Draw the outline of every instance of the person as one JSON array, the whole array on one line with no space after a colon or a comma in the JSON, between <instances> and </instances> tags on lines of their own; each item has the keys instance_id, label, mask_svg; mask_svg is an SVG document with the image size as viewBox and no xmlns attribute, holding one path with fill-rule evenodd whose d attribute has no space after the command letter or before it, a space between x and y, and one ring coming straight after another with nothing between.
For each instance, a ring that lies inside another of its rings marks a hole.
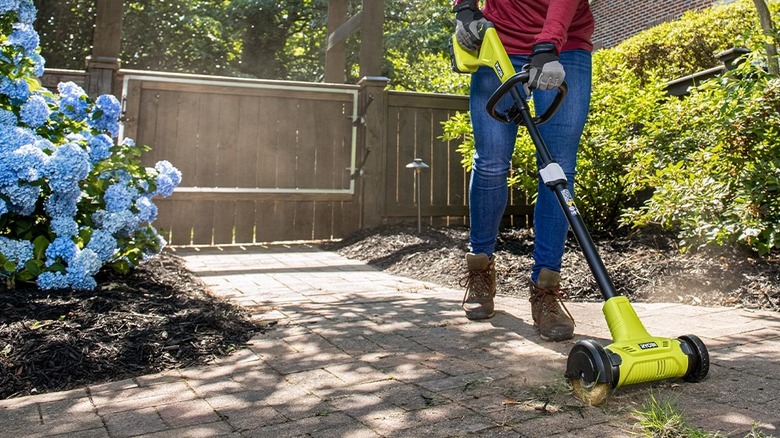
<instances>
[{"instance_id":1,"label":"person","mask_svg":"<svg viewBox=\"0 0 780 438\"><path fill-rule=\"evenodd\" d=\"M520 92L524 95L531 90L536 111L539 115L549 106L563 80L568 84L568 93L555 117L539 127L541 136L567 177L569 189L573 194L577 150L590 105L592 36L594 24L588 0L486 0L480 10L477 0L455 0L453 7L456 20L455 38L466 49L477 50L485 27L492 22L517 72L527 65L529 70L529 82ZM470 222L469 251L466 255L467 275L461 283L466 290L462 305L468 318L472 320L484 320L494 316L494 299L496 292L496 273L494 253L499 227L508 199L507 179L518 129L518 125L501 123L491 118L485 110L487 100L501 83L492 68L482 67L471 75L470 94L470 112L475 145L475 152L469 188L470 201L469 208ZM543 340L558 341L573 338L574 320L563 304L560 271L569 225L553 192L540 181L534 213L534 235L533 264L529 279L531 310L535 326Z\"/></svg>"}]
</instances>

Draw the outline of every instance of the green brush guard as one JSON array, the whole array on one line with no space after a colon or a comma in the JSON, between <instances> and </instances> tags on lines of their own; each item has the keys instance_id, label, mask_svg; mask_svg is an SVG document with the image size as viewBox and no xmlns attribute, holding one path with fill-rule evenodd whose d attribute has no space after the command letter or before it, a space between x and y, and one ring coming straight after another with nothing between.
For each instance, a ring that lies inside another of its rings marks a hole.
<instances>
[{"instance_id":1,"label":"green brush guard","mask_svg":"<svg viewBox=\"0 0 780 438\"><path fill-rule=\"evenodd\" d=\"M689 372L690 352L686 353L683 348L688 346L681 340L651 336L642 324L628 299L624 296L618 296L605 301L603 311L614 342L604 349L620 357L619 372L619 379L616 383L612 382L614 387L632 384L685 376ZM616 359L612 355L612 362Z\"/></svg>"}]
</instances>

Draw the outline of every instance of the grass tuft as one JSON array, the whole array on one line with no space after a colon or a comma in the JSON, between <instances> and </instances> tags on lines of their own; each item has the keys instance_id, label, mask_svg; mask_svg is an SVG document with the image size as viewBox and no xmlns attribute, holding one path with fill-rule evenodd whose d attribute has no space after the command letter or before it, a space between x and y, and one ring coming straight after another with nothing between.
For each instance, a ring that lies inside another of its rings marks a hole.
<instances>
[{"instance_id":1,"label":"grass tuft","mask_svg":"<svg viewBox=\"0 0 780 438\"><path fill-rule=\"evenodd\" d=\"M660 401L651 393L649 401L643 404L642 409L638 411L639 421L637 424L641 429L645 436L655 438L678 438L682 437L691 438L712 438L717 436L700 430L689 425L683 416L670 401Z\"/></svg>"}]
</instances>

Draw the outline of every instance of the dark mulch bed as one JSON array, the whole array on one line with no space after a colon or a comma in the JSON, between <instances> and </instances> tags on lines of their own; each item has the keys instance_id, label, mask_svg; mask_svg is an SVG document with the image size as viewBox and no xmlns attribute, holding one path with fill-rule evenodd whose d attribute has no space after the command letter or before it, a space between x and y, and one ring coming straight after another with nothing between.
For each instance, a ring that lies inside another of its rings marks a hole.
<instances>
[{"instance_id":1,"label":"dark mulch bed","mask_svg":"<svg viewBox=\"0 0 780 438\"><path fill-rule=\"evenodd\" d=\"M265 327L252 321L247 313L241 309L209 295L204 284L187 271L180 259L167 250L158 256L143 263L129 277L103 271L98 278L98 288L91 293L68 290L44 291L22 284L12 291L0 287L0 399L45 392L69 389L83 385L124 379L170 369L206 363L241 346L255 333L264 331Z\"/></svg>"},{"instance_id":2,"label":"dark mulch bed","mask_svg":"<svg viewBox=\"0 0 780 438\"><path fill-rule=\"evenodd\" d=\"M759 257L743 249L725 248L682 253L670 237L658 232L593 237L599 252L619 293L626 295L636 302L680 302L689 304L733 306L780 311L780 253ZM326 249L334 250L347 257L362 260L389 272L456 288L464 272L463 258L467 249L468 231L465 227L445 228L426 227L418 234L416 225L392 225L359 231L341 241L324 245ZM496 254L498 293L504 295L527 296L527 279L532 262L533 232L527 229L507 229L500 233ZM574 238L568 241L562 271L563 285L571 299L577 301L599 301L602 297Z\"/></svg>"}]
</instances>

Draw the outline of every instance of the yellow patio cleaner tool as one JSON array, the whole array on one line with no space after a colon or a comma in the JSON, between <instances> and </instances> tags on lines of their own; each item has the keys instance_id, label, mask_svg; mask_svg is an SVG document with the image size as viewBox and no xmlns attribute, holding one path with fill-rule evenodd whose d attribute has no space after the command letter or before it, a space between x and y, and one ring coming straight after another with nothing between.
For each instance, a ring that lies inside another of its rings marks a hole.
<instances>
[{"instance_id":1,"label":"yellow patio cleaner tool","mask_svg":"<svg viewBox=\"0 0 780 438\"><path fill-rule=\"evenodd\" d=\"M492 68L500 79L501 84L488 101L486 110L496 121L525 125L535 145L540 162L539 173L546 186L553 190L582 250L605 301L603 311L614 342L604 348L594 340L577 341L569 353L565 375L570 380L575 396L592 405L599 405L605 402L611 389L633 384L676 378L691 382L698 382L705 378L709 370L709 355L706 347L699 338L693 335L681 336L675 339L651 336L642 324L627 297L618 294L587 230L569 191L566 177L562 169L553 159L538 130L537 126L549 120L560 106L567 93L566 83L561 85L550 107L541 115L534 117L518 86L527 83L530 74L525 70L516 73L494 28L488 26L484 31L483 41L478 51L470 51L461 47L453 36L450 49L453 70L462 73L472 73L482 66ZM505 112L496 111L496 107L500 100L508 94L514 104Z\"/></svg>"}]
</instances>

